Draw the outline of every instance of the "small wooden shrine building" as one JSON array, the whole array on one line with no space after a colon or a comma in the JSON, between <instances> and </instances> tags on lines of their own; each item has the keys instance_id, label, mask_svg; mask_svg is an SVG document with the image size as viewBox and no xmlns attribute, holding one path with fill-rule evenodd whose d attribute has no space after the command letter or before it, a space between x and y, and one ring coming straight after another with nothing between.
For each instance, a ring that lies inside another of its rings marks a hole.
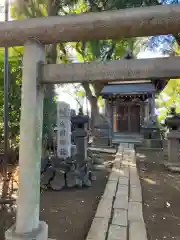
<instances>
[{"instance_id":1,"label":"small wooden shrine building","mask_svg":"<svg viewBox=\"0 0 180 240\"><path fill-rule=\"evenodd\" d=\"M155 115L155 93L163 89L164 85L164 81L158 80L141 80L137 81L127 81L112 83L107 83L102 90L101 95L105 100L105 114L112 126L112 133L125 133L130 134L134 133L137 134L141 132L141 128L148 122L154 119Z\"/></svg>"}]
</instances>

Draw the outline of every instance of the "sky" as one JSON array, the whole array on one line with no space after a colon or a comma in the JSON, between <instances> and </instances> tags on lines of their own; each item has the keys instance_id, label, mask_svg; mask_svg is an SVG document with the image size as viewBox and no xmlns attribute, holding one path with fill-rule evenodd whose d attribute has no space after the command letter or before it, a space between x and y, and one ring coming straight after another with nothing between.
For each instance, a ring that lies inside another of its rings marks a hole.
<instances>
[{"instance_id":1,"label":"sky","mask_svg":"<svg viewBox=\"0 0 180 240\"><path fill-rule=\"evenodd\" d=\"M71 108L76 110L77 112L78 107L77 100L76 102L75 97L72 96L74 90L69 85L65 91L58 89L57 88L58 100L60 101L64 101L70 104ZM153 58L162 57L162 54L157 52L153 52L146 50L147 51L143 51L138 54L138 58ZM0 7L0 21L4 21L4 9ZM86 102L84 102L84 107L87 108ZM0 0L0 4L1 6L1 2L4 0ZM90 106L88 106L89 111L90 110ZM69 92L69 93L66 92L70 91Z\"/></svg>"}]
</instances>

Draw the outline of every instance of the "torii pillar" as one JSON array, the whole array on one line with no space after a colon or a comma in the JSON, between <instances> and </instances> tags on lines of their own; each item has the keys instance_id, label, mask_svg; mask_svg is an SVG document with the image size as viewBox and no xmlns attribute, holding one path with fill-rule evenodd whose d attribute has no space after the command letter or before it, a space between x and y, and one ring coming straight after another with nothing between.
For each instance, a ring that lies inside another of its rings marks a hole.
<instances>
[{"instance_id":1,"label":"torii pillar","mask_svg":"<svg viewBox=\"0 0 180 240\"><path fill-rule=\"evenodd\" d=\"M9 229L5 234L5 240L23 240L27 239L40 240L48 240L48 227L46 223L39 221L40 191L40 168L41 160L42 138L43 108L44 89L39 83L38 64L40 62L44 62L45 58L45 54L44 45L33 39L25 43L24 49L23 66L22 86L21 107L20 134L20 140L19 163L20 167L19 184L19 188L17 204L17 209L16 224Z\"/></svg>"}]
</instances>

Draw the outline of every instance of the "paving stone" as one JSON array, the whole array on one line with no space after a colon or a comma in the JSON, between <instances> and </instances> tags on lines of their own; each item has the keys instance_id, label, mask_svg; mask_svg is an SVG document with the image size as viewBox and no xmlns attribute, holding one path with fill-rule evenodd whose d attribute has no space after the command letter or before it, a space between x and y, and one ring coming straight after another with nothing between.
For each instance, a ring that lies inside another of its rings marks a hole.
<instances>
[{"instance_id":1,"label":"paving stone","mask_svg":"<svg viewBox=\"0 0 180 240\"><path fill-rule=\"evenodd\" d=\"M129 226L129 240L147 240L146 228L144 222L145 221L139 221L133 222L135 221L130 221Z\"/></svg>"},{"instance_id":2,"label":"paving stone","mask_svg":"<svg viewBox=\"0 0 180 240\"><path fill-rule=\"evenodd\" d=\"M116 193L116 197L123 195L126 195L128 198L128 193L129 189L128 191L128 185L124 185L118 184L117 192Z\"/></svg>"},{"instance_id":3,"label":"paving stone","mask_svg":"<svg viewBox=\"0 0 180 240\"><path fill-rule=\"evenodd\" d=\"M122 168L130 166L129 165L129 160L124 158L123 159L121 162L121 166Z\"/></svg>"},{"instance_id":4,"label":"paving stone","mask_svg":"<svg viewBox=\"0 0 180 240\"><path fill-rule=\"evenodd\" d=\"M92 223L88 234L86 240L105 240L106 238L106 234L108 230L108 226L109 220L108 218L97 218L95 217Z\"/></svg>"},{"instance_id":5,"label":"paving stone","mask_svg":"<svg viewBox=\"0 0 180 240\"><path fill-rule=\"evenodd\" d=\"M127 187L129 183L129 179L126 177L119 177L119 181L118 186L121 185L127 185Z\"/></svg>"},{"instance_id":6,"label":"paving stone","mask_svg":"<svg viewBox=\"0 0 180 240\"><path fill-rule=\"evenodd\" d=\"M124 177L128 177L129 179L129 167L121 167L119 173L120 171L120 176Z\"/></svg>"},{"instance_id":7,"label":"paving stone","mask_svg":"<svg viewBox=\"0 0 180 240\"><path fill-rule=\"evenodd\" d=\"M134 177L134 178L138 176L139 176L138 171L136 167L130 166L129 171L130 169L130 177Z\"/></svg>"},{"instance_id":8,"label":"paving stone","mask_svg":"<svg viewBox=\"0 0 180 240\"><path fill-rule=\"evenodd\" d=\"M128 208L128 220L131 221L143 221L142 205L142 203L138 202L131 202L130 200Z\"/></svg>"},{"instance_id":9,"label":"paving stone","mask_svg":"<svg viewBox=\"0 0 180 240\"><path fill-rule=\"evenodd\" d=\"M97 209L95 217L109 218L111 217L112 205L112 199L102 198L98 206L98 209Z\"/></svg>"},{"instance_id":10,"label":"paving stone","mask_svg":"<svg viewBox=\"0 0 180 240\"><path fill-rule=\"evenodd\" d=\"M119 171L115 171L117 170L113 171L113 169L110 175L108 180L111 181L118 181L120 175Z\"/></svg>"},{"instance_id":11,"label":"paving stone","mask_svg":"<svg viewBox=\"0 0 180 240\"><path fill-rule=\"evenodd\" d=\"M106 185L106 187L103 195L102 198L111 199L113 199L115 196L117 186L117 182L115 181L108 181Z\"/></svg>"},{"instance_id":12,"label":"paving stone","mask_svg":"<svg viewBox=\"0 0 180 240\"><path fill-rule=\"evenodd\" d=\"M137 202L142 202L142 195L141 186L139 185L130 185L130 201Z\"/></svg>"},{"instance_id":13,"label":"paving stone","mask_svg":"<svg viewBox=\"0 0 180 240\"><path fill-rule=\"evenodd\" d=\"M116 170L118 169L119 170L121 166L121 162L119 160L115 160L113 164L113 169Z\"/></svg>"},{"instance_id":14,"label":"paving stone","mask_svg":"<svg viewBox=\"0 0 180 240\"><path fill-rule=\"evenodd\" d=\"M115 209L123 209L127 210L128 208L128 196L126 195L119 195L121 196L116 196L113 207Z\"/></svg>"},{"instance_id":15,"label":"paving stone","mask_svg":"<svg viewBox=\"0 0 180 240\"><path fill-rule=\"evenodd\" d=\"M133 185L139 185L140 184L139 175L136 167L130 167L130 184Z\"/></svg>"},{"instance_id":16,"label":"paving stone","mask_svg":"<svg viewBox=\"0 0 180 240\"><path fill-rule=\"evenodd\" d=\"M123 209L114 209L113 217L112 222L112 224L122 226L127 227L127 210Z\"/></svg>"},{"instance_id":17,"label":"paving stone","mask_svg":"<svg viewBox=\"0 0 180 240\"><path fill-rule=\"evenodd\" d=\"M109 232L108 231L108 236L107 240L127 240L127 228L125 227L114 225L110 225Z\"/></svg>"}]
</instances>

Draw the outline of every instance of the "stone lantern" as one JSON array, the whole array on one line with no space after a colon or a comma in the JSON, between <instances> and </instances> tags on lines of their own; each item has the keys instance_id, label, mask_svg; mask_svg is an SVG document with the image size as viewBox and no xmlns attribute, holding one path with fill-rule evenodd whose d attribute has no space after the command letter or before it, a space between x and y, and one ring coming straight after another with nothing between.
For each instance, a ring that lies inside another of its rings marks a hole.
<instances>
[{"instance_id":1,"label":"stone lantern","mask_svg":"<svg viewBox=\"0 0 180 240\"><path fill-rule=\"evenodd\" d=\"M180 115L176 114L175 109L176 108L172 108L169 116L166 118L165 123L170 129L170 131L167 136L168 142L168 168L173 171L180 171L180 158L179 154L180 144Z\"/></svg>"},{"instance_id":2,"label":"stone lantern","mask_svg":"<svg viewBox=\"0 0 180 240\"><path fill-rule=\"evenodd\" d=\"M72 133L75 138L76 150L77 154L82 156L83 159L87 159L87 152L88 138L88 134L87 130L89 121L89 116L84 115L83 116L81 111L79 111L79 115L71 117L71 121L74 126L74 131Z\"/></svg>"}]
</instances>

